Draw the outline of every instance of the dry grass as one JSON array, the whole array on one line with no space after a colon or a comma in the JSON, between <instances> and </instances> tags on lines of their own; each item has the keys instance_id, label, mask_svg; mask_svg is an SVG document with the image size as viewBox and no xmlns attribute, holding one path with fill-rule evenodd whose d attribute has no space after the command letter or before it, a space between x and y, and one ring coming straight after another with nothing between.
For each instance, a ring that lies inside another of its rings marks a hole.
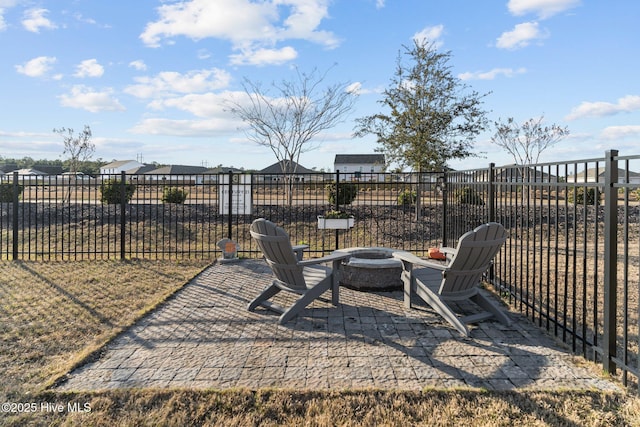
<instances>
[{"instance_id":1,"label":"dry grass","mask_svg":"<svg viewBox=\"0 0 640 427\"><path fill-rule=\"evenodd\" d=\"M145 312L182 286L206 266L206 262L90 261L70 263L52 262L0 262L0 366L4 367L0 384L0 397L11 398L40 389L52 379L68 371L72 365L132 323Z\"/></svg>"},{"instance_id":2,"label":"dry grass","mask_svg":"<svg viewBox=\"0 0 640 427\"><path fill-rule=\"evenodd\" d=\"M46 390L47 386L180 287L204 267L206 262L94 261L90 262L42 262L0 263L0 365L3 369L0 391L1 402L33 403L38 407L34 413L0 414L0 425L168 425L345 425L406 425L533 426L552 425L583 426L640 425L640 400L633 395L587 391L528 391L494 392L478 390L425 390L421 391L363 390L314 391L310 390L167 390L161 389L129 390L83 393L59 393ZM89 413L69 413L69 404L80 409L91 408ZM62 413L43 410L43 405L53 408L62 405Z\"/></svg>"}]
</instances>

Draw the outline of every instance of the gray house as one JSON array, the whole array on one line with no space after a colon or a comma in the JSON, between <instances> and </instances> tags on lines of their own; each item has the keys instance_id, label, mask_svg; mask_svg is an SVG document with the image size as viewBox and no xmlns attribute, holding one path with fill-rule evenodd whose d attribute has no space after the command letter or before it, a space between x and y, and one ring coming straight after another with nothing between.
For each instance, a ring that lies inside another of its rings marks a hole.
<instances>
[{"instance_id":1,"label":"gray house","mask_svg":"<svg viewBox=\"0 0 640 427\"><path fill-rule=\"evenodd\" d=\"M312 177L316 172L305 167L293 161L289 162L281 161L282 162L277 162L263 169L258 172L258 179L264 182L277 182L283 180L285 176L289 176L293 175L293 182L304 182Z\"/></svg>"}]
</instances>

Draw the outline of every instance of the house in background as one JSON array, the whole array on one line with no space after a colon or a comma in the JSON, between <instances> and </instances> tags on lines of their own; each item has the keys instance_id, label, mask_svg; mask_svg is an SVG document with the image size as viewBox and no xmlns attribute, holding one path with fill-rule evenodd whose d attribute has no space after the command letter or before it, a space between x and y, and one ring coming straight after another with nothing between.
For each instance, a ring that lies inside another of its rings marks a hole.
<instances>
[{"instance_id":1,"label":"house in background","mask_svg":"<svg viewBox=\"0 0 640 427\"><path fill-rule=\"evenodd\" d=\"M285 161L279 161L257 172L259 173L258 178L265 182L275 182L284 181L285 176L289 176L293 175L293 182L304 182L310 180L314 175L309 174L316 174L316 172L305 167L293 161L285 163Z\"/></svg>"},{"instance_id":2,"label":"house in background","mask_svg":"<svg viewBox=\"0 0 640 427\"><path fill-rule=\"evenodd\" d=\"M148 181L159 181L169 183L176 183L187 184L189 183L202 184L204 180L204 175L208 168L201 166L177 165L171 165L155 169L145 173L145 179Z\"/></svg>"},{"instance_id":3,"label":"house in background","mask_svg":"<svg viewBox=\"0 0 640 427\"><path fill-rule=\"evenodd\" d=\"M340 175L340 180L355 181L377 181L385 179L377 175L383 173L386 167L385 158L383 154L336 154L334 162L334 171L339 171Z\"/></svg>"},{"instance_id":4,"label":"house in background","mask_svg":"<svg viewBox=\"0 0 640 427\"><path fill-rule=\"evenodd\" d=\"M597 169L595 168L591 168L581 172L575 175L567 177L567 181L571 183L590 182L605 182L605 167ZM628 174L628 183L633 184L640 184L640 173L629 171ZM618 169L618 183L626 183L627 177L627 171L623 169Z\"/></svg>"},{"instance_id":5,"label":"house in background","mask_svg":"<svg viewBox=\"0 0 640 427\"><path fill-rule=\"evenodd\" d=\"M137 168L145 166L144 164L139 162L135 160L125 160L121 161L115 161L106 165L102 166L100 169L100 174L103 175L119 176L123 172Z\"/></svg>"}]
</instances>

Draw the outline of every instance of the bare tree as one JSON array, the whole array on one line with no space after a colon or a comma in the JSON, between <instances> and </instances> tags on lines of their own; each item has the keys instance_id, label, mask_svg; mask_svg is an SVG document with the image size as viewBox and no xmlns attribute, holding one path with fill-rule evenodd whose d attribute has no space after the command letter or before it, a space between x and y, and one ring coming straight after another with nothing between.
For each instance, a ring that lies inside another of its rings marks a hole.
<instances>
[{"instance_id":1,"label":"bare tree","mask_svg":"<svg viewBox=\"0 0 640 427\"><path fill-rule=\"evenodd\" d=\"M68 163L71 174L67 193L65 197L66 202L70 202L72 187L70 182L75 182L77 178L76 174L82 164L92 156L95 151L95 145L90 141L92 134L90 127L86 124L83 130L76 136L74 136L74 130L70 128L53 129L53 132L58 134L63 138L64 148L63 154L69 155Z\"/></svg>"},{"instance_id":2,"label":"bare tree","mask_svg":"<svg viewBox=\"0 0 640 427\"><path fill-rule=\"evenodd\" d=\"M547 126L543 125L544 116L543 115L538 118L532 118L519 125L513 118L508 118L505 124L499 120L495 122L496 132L490 141L504 149L511 154L515 161L516 165L522 165L520 172L520 177L525 184L531 181L532 169L529 165L538 163L541 153L556 144L563 138L569 134L568 127L564 127L554 124ZM524 202L528 196L527 195L532 188L528 185L523 187L522 197Z\"/></svg>"},{"instance_id":3,"label":"bare tree","mask_svg":"<svg viewBox=\"0 0 640 427\"><path fill-rule=\"evenodd\" d=\"M91 158L95 151L95 145L91 141L92 133L89 126L85 125L83 130L75 137L73 128L67 128L53 129L53 132L58 134L63 138L64 148L63 154L68 155L69 171L73 174L77 173L82 163Z\"/></svg>"},{"instance_id":4,"label":"bare tree","mask_svg":"<svg viewBox=\"0 0 640 427\"><path fill-rule=\"evenodd\" d=\"M554 124L547 126L543 125L544 116L540 116L538 119L532 118L519 125L513 118L508 118L505 124L500 120L495 122L496 132L490 141L502 148L511 154L516 164L523 165L533 164L537 163L542 152L554 145L569 134L568 128Z\"/></svg>"},{"instance_id":5,"label":"bare tree","mask_svg":"<svg viewBox=\"0 0 640 427\"><path fill-rule=\"evenodd\" d=\"M317 148L317 144L313 144L313 138L322 132L333 127L344 120L346 115L352 110L357 96L348 83L338 83L323 87L327 73L320 74L315 68L310 74L300 72L297 68L295 79L271 84L274 95L260 83L244 79L243 88L247 96L246 102L230 101L229 111L244 121L248 126L245 132L249 140L271 149L281 166L283 174L288 183L287 189L289 202L293 201L291 188L301 154Z\"/></svg>"}]
</instances>

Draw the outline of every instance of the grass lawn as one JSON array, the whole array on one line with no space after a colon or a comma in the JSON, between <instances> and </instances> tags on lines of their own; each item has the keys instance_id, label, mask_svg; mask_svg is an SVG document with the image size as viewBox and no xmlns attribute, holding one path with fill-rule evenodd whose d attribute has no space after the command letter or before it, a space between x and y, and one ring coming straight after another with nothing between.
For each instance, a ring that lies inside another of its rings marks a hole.
<instances>
[{"instance_id":1,"label":"grass lawn","mask_svg":"<svg viewBox=\"0 0 640 427\"><path fill-rule=\"evenodd\" d=\"M420 391L376 390L346 390L326 391L269 389L251 390L225 390L151 389L72 393L57 393L46 388L181 287L208 264L204 261L84 261L80 262L0 262L0 391L0 425L153 425L182 426L195 425L394 425L509 426L513 425L622 426L640 426L640 400L636 395L574 390L497 392L482 390L459 390L427 389Z\"/></svg>"}]
</instances>

